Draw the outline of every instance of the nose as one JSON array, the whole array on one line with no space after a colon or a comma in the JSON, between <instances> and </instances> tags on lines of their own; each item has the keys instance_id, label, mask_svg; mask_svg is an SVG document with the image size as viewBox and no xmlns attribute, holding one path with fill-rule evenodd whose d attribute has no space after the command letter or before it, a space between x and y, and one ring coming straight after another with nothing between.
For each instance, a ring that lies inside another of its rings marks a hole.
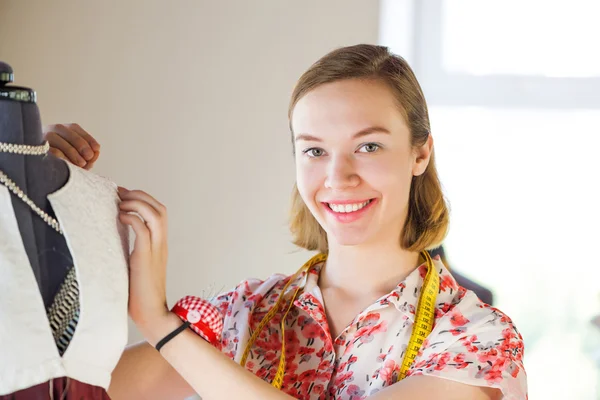
<instances>
[{"instance_id":1,"label":"nose","mask_svg":"<svg viewBox=\"0 0 600 400\"><path fill-rule=\"evenodd\" d=\"M327 176L325 182L325 187L334 190L340 190L357 187L360 182L360 179L353 162L352 158L342 155L330 157L327 172Z\"/></svg>"}]
</instances>

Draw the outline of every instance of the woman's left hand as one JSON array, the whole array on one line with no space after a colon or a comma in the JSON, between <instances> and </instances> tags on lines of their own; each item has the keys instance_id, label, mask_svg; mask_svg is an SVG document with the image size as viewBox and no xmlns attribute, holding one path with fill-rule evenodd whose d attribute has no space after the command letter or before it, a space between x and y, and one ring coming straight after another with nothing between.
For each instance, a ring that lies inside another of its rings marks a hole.
<instances>
[{"instance_id":1,"label":"woman's left hand","mask_svg":"<svg viewBox=\"0 0 600 400\"><path fill-rule=\"evenodd\" d=\"M146 193L138 190L131 191L119 187L119 194L121 198L120 208L121 212L119 217L121 222L132 227L136 235L134 249L130 257L129 306L128 305L129 314L146 339L156 327L161 325L169 313L166 298L166 268L168 255L167 236L167 211L165 206Z\"/></svg>"}]
</instances>

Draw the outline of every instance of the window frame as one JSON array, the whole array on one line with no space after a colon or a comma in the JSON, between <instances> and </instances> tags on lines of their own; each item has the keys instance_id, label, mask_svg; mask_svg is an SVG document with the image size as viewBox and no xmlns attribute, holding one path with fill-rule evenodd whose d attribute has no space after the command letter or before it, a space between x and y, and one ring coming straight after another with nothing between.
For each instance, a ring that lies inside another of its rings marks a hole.
<instances>
[{"instance_id":1,"label":"window frame","mask_svg":"<svg viewBox=\"0 0 600 400\"><path fill-rule=\"evenodd\" d=\"M413 68L423 89L429 105L434 106L470 106L500 108L594 109L600 108L600 77L554 77L492 74L483 76L447 71L443 69L442 26L444 0L380 0L380 43L389 47L394 52L404 57Z\"/></svg>"}]
</instances>

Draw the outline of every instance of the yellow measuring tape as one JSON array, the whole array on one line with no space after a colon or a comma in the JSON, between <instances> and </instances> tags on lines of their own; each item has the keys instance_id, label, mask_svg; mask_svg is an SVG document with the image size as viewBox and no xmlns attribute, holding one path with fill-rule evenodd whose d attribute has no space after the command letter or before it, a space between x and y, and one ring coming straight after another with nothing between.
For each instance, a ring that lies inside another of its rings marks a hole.
<instances>
[{"instance_id":1,"label":"yellow measuring tape","mask_svg":"<svg viewBox=\"0 0 600 400\"><path fill-rule=\"evenodd\" d=\"M427 266L427 271L418 301L413 328L398 378L398 381L405 378L408 371L412 365L422 345L427 337L432 332L435 313L435 302L439 289L439 275L428 252L424 250L420 255L425 259Z\"/></svg>"},{"instance_id":2,"label":"yellow measuring tape","mask_svg":"<svg viewBox=\"0 0 600 400\"><path fill-rule=\"evenodd\" d=\"M414 325L398 378L398 382L405 377L426 338L432 331L435 313L435 301L439 288L439 275L428 252L424 251L420 255L427 263L427 272L417 306ZM261 321L249 340L244 350L240 364L245 367L251 349L264 327L268 324L278 311L283 301L284 295L290 285L304 271L308 272L311 268L327 259L327 254L318 254L305 263L291 278L285 286L278 300ZM285 370L285 324L286 318L301 288L300 284L296 289L280 322L282 336L281 340L282 344L278 369L271 385L278 389L282 387Z\"/></svg>"}]
</instances>

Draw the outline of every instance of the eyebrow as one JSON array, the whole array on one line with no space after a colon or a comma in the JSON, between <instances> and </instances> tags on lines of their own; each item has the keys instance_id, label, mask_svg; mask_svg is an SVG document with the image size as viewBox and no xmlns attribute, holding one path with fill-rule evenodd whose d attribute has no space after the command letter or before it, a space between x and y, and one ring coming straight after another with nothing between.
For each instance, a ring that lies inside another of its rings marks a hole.
<instances>
[{"instance_id":1,"label":"eyebrow","mask_svg":"<svg viewBox=\"0 0 600 400\"><path fill-rule=\"evenodd\" d=\"M353 139L359 138L365 136L375 133L380 133L391 134L391 132L385 128L376 126L372 126L361 130L353 135ZM295 136L295 141L305 140L306 141L311 141L322 142L323 140L318 137L302 133L304 134L299 134Z\"/></svg>"}]
</instances>

